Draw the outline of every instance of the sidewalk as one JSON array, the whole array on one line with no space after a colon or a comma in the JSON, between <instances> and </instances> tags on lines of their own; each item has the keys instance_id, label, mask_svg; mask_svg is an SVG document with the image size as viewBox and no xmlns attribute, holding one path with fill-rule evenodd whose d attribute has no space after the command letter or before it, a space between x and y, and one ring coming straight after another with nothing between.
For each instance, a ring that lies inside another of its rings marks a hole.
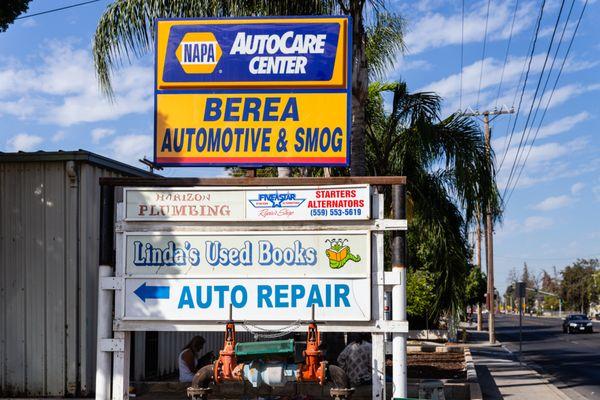
<instances>
[{"instance_id":1,"label":"sidewalk","mask_svg":"<svg viewBox=\"0 0 600 400\"><path fill-rule=\"evenodd\" d=\"M508 351L501 347L481 347L471 348L476 370L483 395L484 400L499 400L503 399L520 400L542 399L547 400L570 400L570 397L563 393L534 370L528 368L525 364L520 365Z\"/></svg>"}]
</instances>

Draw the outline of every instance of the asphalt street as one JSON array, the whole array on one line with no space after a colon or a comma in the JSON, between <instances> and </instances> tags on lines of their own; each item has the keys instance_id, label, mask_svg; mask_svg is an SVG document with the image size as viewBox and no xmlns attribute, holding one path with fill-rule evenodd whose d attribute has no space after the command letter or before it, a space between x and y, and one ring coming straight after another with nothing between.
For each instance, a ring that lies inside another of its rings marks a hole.
<instances>
[{"instance_id":1,"label":"asphalt street","mask_svg":"<svg viewBox=\"0 0 600 400\"><path fill-rule=\"evenodd\" d=\"M557 318L549 318L527 317L523 316L523 361L541 373L556 386L566 394L574 398L581 397L600 400L600 324L594 321L594 334L563 334L562 329L562 320ZM510 315L496 315L496 330L497 338L507 350L518 356L519 342L518 316Z\"/></svg>"}]
</instances>

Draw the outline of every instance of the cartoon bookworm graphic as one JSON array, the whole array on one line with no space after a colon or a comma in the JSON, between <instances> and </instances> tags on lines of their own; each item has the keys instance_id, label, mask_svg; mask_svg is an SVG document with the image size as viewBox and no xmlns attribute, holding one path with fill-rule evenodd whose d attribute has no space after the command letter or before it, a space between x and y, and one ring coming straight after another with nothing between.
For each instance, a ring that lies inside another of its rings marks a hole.
<instances>
[{"instance_id":1,"label":"cartoon bookworm graphic","mask_svg":"<svg viewBox=\"0 0 600 400\"><path fill-rule=\"evenodd\" d=\"M330 248L326 250L326 254L329 260L329 264L330 268L335 269L339 269L343 267L348 261L359 262L361 259L360 255L353 255L350 251L350 247L344 244L349 240L345 239L326 239L325 241L330 244Z\"/></svg>"}]
</instances>

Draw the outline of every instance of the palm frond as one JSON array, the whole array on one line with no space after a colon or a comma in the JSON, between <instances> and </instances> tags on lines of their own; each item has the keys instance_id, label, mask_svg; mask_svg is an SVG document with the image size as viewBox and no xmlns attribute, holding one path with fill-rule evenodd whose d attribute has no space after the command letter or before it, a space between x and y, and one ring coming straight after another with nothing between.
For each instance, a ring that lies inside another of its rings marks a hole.
<instances>
[{"instance_id":1,"label":"palm frond","mask_svg":"<svg viewBox=\"0 0 600 400\"><path fill-rule=\"evenodd\" d=\"M154 42L155 22L157 18L188 18L267 15L314 15L335 13L339 8L336 0L315 0L299 1L277 0L181 0L174 1L153 0L115 0L105 11L101 17L95 32L93 43L93 54L96 73L102 92L110 98L114 95L111 80L113 72L120 67L124 59L130 62L132 56L138 57L150 51Z\"/></svg>"},{"instance_id":2,"label":"palm frond","mask_svg":"<svg viewBox=\"0 0 600 400\"><path fill-rule=\"evenodd\" d=\"M374 79L381 79L385 74L389 68L396 64L398 55L406 50L404 39L405 23L404 19L397 14L383 10L375 13L374 23L366 28L367 39L365 47L370 76Z\"/></svg>"}]
</instances>

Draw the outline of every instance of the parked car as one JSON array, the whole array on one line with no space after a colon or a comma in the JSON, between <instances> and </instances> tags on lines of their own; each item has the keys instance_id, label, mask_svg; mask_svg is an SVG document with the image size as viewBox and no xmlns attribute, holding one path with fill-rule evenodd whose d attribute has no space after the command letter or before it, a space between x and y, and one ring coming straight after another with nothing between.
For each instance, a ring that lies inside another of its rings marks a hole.
<instances>
[{"instance_id":1,"label":"parked car","mask_svg":"<svg viewBox=\"0 0 600 400\"><path fill-rule=\"evenodd\" d=\"M570 314L564 319L562 327L563 327L563 333L569 333L580 332L593 333L593 324L591 320L587 316L583 314Z\"/></svg>"}]
</instances>

